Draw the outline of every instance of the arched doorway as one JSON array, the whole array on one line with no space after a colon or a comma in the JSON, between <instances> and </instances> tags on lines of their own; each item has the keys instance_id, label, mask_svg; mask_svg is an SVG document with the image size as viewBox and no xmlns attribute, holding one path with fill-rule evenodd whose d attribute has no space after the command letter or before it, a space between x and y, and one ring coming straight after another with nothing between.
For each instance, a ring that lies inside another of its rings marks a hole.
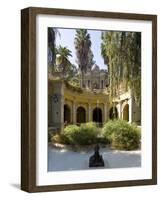
<instances>
[{"instance_id":1,"label":"arched doorway","mask_svg":"<svg viewBox=\"0 0 161 200\"><path fill-rule=\"evenodd\" d=\"M102 110L99 108L95 108L93 111L93 121L98 123L102 123Z\"/></svg>"},{"instance_id":2,"label":"arched doorway","mask_svg":"<svg viewBox=\"0 0 161 200\"><path fill-rule=\"evenodd\" d=\"M64 123L69 124L67 123L71 123L71 113L70 108L66 103L64 106Z\"/></svg>"},{"instance_id":3,"label":"arched doorway","mask_svg":"<svg viewBox=\"0 0 161 200\"><path fill-rule=\"evenodd\" d=\"M129 121L129 106L130 105L126 104L123 109L123 120Z\"/></svg>"},{"instance_id":4,"label":"arched doorway","mask_svg":"<svg viewBox=\"0 0 161 200\"><path fill-rule=\"evenodd\" d=\"M84 108L80 106L80 107L77 108L77 123L85 123L86 121L86 113L85 108Z\"/></svg>"},{"instance_id":5,"label":"arched doorway","mask_svg":"<svg viewBox=\"0 0 161 200\"><path fill-rule=\"evenodd\" d=\"M111 107L111 108L109 112L109 118L112 119L117 119L118 117L118 112L116 107Z\"/></svg>"}]
</instances>

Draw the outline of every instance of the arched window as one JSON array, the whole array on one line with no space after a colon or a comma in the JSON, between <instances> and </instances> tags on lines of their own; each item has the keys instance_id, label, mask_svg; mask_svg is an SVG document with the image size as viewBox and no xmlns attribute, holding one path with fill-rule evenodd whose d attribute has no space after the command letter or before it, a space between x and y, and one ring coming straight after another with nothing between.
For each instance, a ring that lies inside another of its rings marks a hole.
<instances>
[{"instance_id":1,"label":"arched window","mask_svg":"<svg viewBox=\"0 0 161 200\"><path fill-rule=\"evenodd\" d=\"M115 107L111 107L109 114L109 118L112 119L117 119L118 117L118 112L116 107L114 106Z\"/></svg>"},{"instance_id":2,"label":"arched window","mask_svg":"<svg viewBox=\"0 0 161 200\"><path fill-rule=\"evenodd\" d=\"M64 106L64 121L66 124L71 123L71 113L70 108L66 103Z\"/></svg>"},{"instance_id":3,"label":"arched window","mask_svg":"<svg viewBox=\"0 0 161 200\"><path fill-rule=\"evenodd\" d=\"M80 107L77 108L77 123L85 123L86 121L86 113L85 108L84 108L80 106Z\"/></svg>"},{"instance_id":4,"label":"arched window","mask_svg":"<svg viewBox=\"0 0 161 200\"><path fill-rule=\"evenodd\" d=\"M129 106L130 105L126 104L123 109L123 119L127 121L129 121Z\"/></svg>"},{"instance_id":5,"label":"arched window","mask_svg":"<svg viewBox=\"0 0 161 200\"><path fill-rule=\"evenodd\" d=\"M95 108L93 111L93 121L98 123L102 123L102 110L99 108Z\"/></svg>"}]
</instances>

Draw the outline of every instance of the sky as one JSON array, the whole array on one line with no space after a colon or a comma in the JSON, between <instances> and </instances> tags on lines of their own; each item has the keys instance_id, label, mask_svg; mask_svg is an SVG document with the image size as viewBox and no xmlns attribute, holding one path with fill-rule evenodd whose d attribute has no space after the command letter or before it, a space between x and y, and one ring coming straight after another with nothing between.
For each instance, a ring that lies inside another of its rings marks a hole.
<instances>
[{"instance_id":1,"label":"sky","mask_svg":"<svg viewBox=\"0 0 161 200\"><path fill-rule=\"evenodd\" d=\"M75 33L76 33L75 29L64 29L60 28L56 30L58 30L60 34L60 37L58 33L56 37L56 46L58 46L60 45L64 47L65 46L72 51L72 57L69 57L71 63L75 64L77 67L76 58L74 43ZM92 51L94 55L94 60L96 63L100 68L101 69L107 69L107 67L108 66L104 65L104 61L101 55L101 47L100 49L101 41L101 31L92 30L88 30L88 32L90 35L92 44L91 47Z\"/></svg>"}]
</instances>

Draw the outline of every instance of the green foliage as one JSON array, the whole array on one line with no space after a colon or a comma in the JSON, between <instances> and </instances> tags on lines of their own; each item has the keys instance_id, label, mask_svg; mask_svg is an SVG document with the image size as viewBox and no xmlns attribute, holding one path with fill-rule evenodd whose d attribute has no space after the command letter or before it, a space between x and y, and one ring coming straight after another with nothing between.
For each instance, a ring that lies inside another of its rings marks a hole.
<instances>
[{"instance_id":1,"label":"green foliage","mask_svg":"<svg viewBox=\"0 0 161 200\"><path fill-rule=\"evenodd\" d=\"M130 124L127 122L123 120L111 120L104 125L103 129L97 128L96 124L94 122L90 122L85 124L81 124L80 126L74 125L69 125L65 127L64 132L63 134L54 134L51 139L52 142L55 142L63 144L78 145L89 145L98 143L105 144L109 144L116 149L123 150L133 150L138 148L140 144L140 129L134 124Z\"/></svg>"},{"instance_id":2,"label":"green foliage","mask_svg":"<svg viewBox=\"0 0 161 200\"><path fill-rule=\"evenodd\" d=\"M56 55L57 53L56 58L56 63L59 69L61 69L62 73L63 71L64 76L66 72L69 71L72 65L69 59L69 57L73 57L72 56L71 52L72 53L67 47L63 47L60 45L56 50Z\"/></svg>"},{"instance_id":3,"label":"green foliage","mask_svg":"<svg viewBox=\"0 0 161 200\"><path fill-rule=\"evenodd\" d=\"M60 134L55 134L51 139L52 142L54 142L62 144L70 144L68 137L63 134L62 134L58 133Z\"/></svg>"},{"instance_id":4,"label":"green foliage","mask_svg":"<svg viewBox=\"0 0 161 200\"><path fill-rule=\"evenodd\" d=\"M101 52L104 59L104 63L108 66L109 78L109 86L110 98L111 100L118 95L119 95L120 87L126 91L129 86L135 99L139 106L141 100L140 95L141 97L141 34L137 32L124 32L108 31L104 31L102 34Z\"/></svg>"},{"instance_id":5,"label":"green foliage","mask_svg":"<svg viewBox=\"0 0 161 200\"><path fill-rule=\"evenodd\" d=\"M78 77L76 76L74 77L72 77L69 81L68 79L69 84L75 87L80 88L80 82Z\"/></svg>"},{"instance_id":6,"label":"green foliage","mask_svg":"<svg viewBox=\"0 0 161 200\"><path fill-rule=\"evenodd\" d=\"M50 67L51 73L54 69L55 62L56 56L56 37L57 35L61 36L60 35L59 31L55 28L53 28L49 27L48 30L48 64Z\"/></svg>"},{"instance_id":7,"label":"green foliage","mask_svg":"<svg viewBox=\"0 0 161 200\"><path fill-rule=\"evenodd\" d=\"M53 135L51 132L48 132L48 142L51 142Z\"/></svg>"},{"instance_id":8,"label":"green foliage","mask_svg":"<svg viewBox=\"0 0 161 200\"><path fill-rule=\"evenodd\" d=\"M81 89L79 86L74 85L67 81L64 81L65 84L67 88L73 91L74 92L83 93L82 87Z\"/></svg>"},{"instance_id":9,"label":"green foliage","mask_svg":"<svg viewBox=\"0 0 161 200\"><path fill-rule=\"evenodd\" d=\"M64 136L66 137L69 144L75 144L75 135L79 134L80 130L80 126L79 128L77 125L69 125L65 127L64 130Z\"/></svg>"},{"instance_id":10,"label":"green foliage","mask_svg":"<svg viewBox=\"0 0 161 200\"><path fill-rule=\"evenodd\" d=\"M72 64L71 65L69 69L66 73L66 79L69 83L69 84L73 86L80 87L80 84L78 72L78 67L77 69L76 65Z\"/></svg>"},{"instance_id":11,"label":"green foliage","mask_svg":"<svg viewBox=\"0 0 161 200\"><path fill-rule=\"evenodd\" d=\"M140 143L140 129L134 124L130 124L127 122L123 120L112 120L108 122L107 122L104 127L102 131L103 136L109 141L114 148L122 150L122 149L129 150L137 149L139 147Z\"/></svg>"},{"instance_id":12,"label":"green foliage","mask_svg":"<svg viewBox=\"0 0 161 200\"><path fill-rule=\"evenodd\" d=\"M55 131L52 129L48 129L48 142L51 142L53 137L53 136L57 134L56 131Z\"/></svg>"},{"instance_id":13,"label":"green foliage","mask_svg":"<svg viewBox=\"0 0 161 200\"><path fill-rule=\"evenodd\" d=\"M95 123L91 122L85 124L81 124L81 126L73 125L67 125L69 126L65 127L64 132L63 134L56 134L54 137L53 135L52 141L55 142L66 144L79 145L88 145L96 143L97 139L97 135L99 134L99 130L97 128Z\"/></svg>"},{"instance_id":14,"label":"green foliage","mask_svg":"<svg viewBox=\"0 0 161 200\"><path fill-rule=\"evenodd\" d=\"M107 122L104 126L102 130L102 133L105 138L108 138L106 139L110 141L108 142L112 142L112 137L113 131L114 133L116 129L117 131L117 127L116 120L111 120Z\"/></svg>"},{"instance_id":15,"label":"green foliage","mask_svg":"<svg viewBox=\"0 0 161 200\"><path fill-rule=\"evenodd\" d=\"M82 75L83 87L85 83L84 73L85 74L87 70L87 68L92 67L90 66L94 63L93 56L94 58L91 48L91 42L90 35L87 31L86 29L76 29L76 34L74 39L74 43L76 52L77 62L78 65L80 70L81 70Z\"/></svg>"},{"instance_id":16,"label":"green foliage","mask_svg":"<svg viewBox=\"0 0 161 200\"><path fill-rule=\"evenodd\" d=\"M93 52L92 53L91 47L88 54L88 63L87 68L91 69L91 67L95 64Z\"/></svg>"},{"instance_id":17,"label":"green foliage","mask_svg":"<svg viewBox=\"0 0 161 200\"><path fill-rule=\"evenodd\" d=\"M91 122L85 124L81 124L79 133L77 134L75 134L75 138L74 139L77 144L83 145L87 145L96 143L98 132L98 130L95 123Z\"/></svg>"},{"instance_id":18,"label":"green foliage","mask_svg":"<svg viewBox=\"0 0 161 200\"><path fill-rule=\"evenodd\" d=\"M78 65L82 71L86 71L88 69L86 69L89 63L89 59L90 57L90 61L91 63L91 58L93 54L92 53L91 48L91 44L90 35L87 31L86 29L76 29L76 34L74 39L74 43L76 51L77 61Z\"/></svg>"}]
</instances>

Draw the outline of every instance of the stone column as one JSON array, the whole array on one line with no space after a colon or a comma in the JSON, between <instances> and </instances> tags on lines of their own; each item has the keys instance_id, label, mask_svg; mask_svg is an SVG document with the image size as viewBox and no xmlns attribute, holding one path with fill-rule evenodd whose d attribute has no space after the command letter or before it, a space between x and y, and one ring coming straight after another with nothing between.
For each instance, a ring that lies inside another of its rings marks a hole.
<instances>
[{"instance_id":1,"label":"stone column","mask_svg":"<svg viewBox=\"0 0 161 200\"><path fill-rule=\"evenodd\" d=\"M91 116L92 115L91 112L91 104L89 102L88 107L88 122L92 121Z\"/></svg>"},{"instance_id":2,"label":"stone column","mask_svg":"<svg viewBox=\"0 0 161 200\"><path fill-rule=\"evenodd\" d=\"M73 124L76 124L76 105L75 101L73 101L73 105L72 110L73 114L72 112L73 116L72 114L73 121Z\"/></svg>"},{"instance_id":3,"label":"stone column","mask_svg":"<svg viewBox=\"0 0 161 200\"><path fill-rule=\"evenodd\" d=\"M63 132L64 124L64 92L63 83L60 81L56 81L58 82L54 82L53 87L54 85L53 89L54 91L52 99L52 116L53 126L61 133Z\"/></svg>"},{"instance_id":4,"label":"stone column","mask_svg":"<svg viewBox=\"0 0 161 200\"><path fill-rule=\"evenodd\" d=\"M104 122L108 121L107 120L107 104L105 102L104 107Z\"/></svg>"},{"instance_id":5,"label":"stone column","mask_svg":"<svg viewBox=\"0 0 161 200\"><path fill-rule=\"evenodd\" d=\"M122 102L120 101L118 105L118 115L119 119L122 119L123 118L122 113Z\"/></svg>"},{"instance_id":6,"label":"stone column","mask_svg":"<svg viewBox=\"0 0 161 200\"><path fill-rule=\"evenodd\" d=\"M133 107L132 102L132 97L130 97L129 101L128 99L129 109L129 121L131 124L132 120L132 112L133 114L132 109L132 105Z\"/></svg>"}]
</instances>

